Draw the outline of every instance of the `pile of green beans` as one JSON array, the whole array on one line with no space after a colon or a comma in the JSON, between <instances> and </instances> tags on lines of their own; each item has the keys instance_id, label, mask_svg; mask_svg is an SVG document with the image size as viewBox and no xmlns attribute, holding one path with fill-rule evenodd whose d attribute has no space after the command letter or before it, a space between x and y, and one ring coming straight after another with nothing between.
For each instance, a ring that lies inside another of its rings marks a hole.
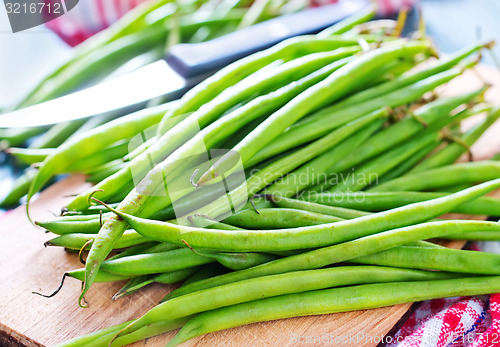
<instances>
[{"instance_id":1,"label":"pile of green beans","mask_svg":"<svg viewBox=\"0 0 500 347\"><path fill-rule=\"evenodd\" d=\"M110 345L119 346L181 328L169 345L173 346L199 335L249 323L290 317L358 310L455 295L480 295L500 291L500 255L490 253L448 249L430 242L436 239L473 240L500 240L500 222L478 220L485 216L500 216L500 199L486 195L500 189L500 168L497 159L457 163L463 155L474 153L473 144L500 118L500 109L484 101L486 87L449 97L430 97L435 90L476 66L476 56L491 43L478 43L441 59L423 34L419 39L404 39L391 36L400 27L394 22L366 22L374 15L371 8L316 35L295 37L230 64L174 102L149 108L117 120L110 121L46 149L14 149L10 151L29 164L43 159L37 172L30 173L28 201L55 176L64 172L87 172L96 186L75 196L59 217L35 223L57 236L45 244L77 251L84 266L63 275L84 282L79 304L84 307L84 296L93 283L123 281L113 300L135 293L152 283L182 283L156 306L136 319L64 343L60 346ZM243 16L243 25L266 18L266 1ZM477 115L478 121L470 130L461 131L461 120ZM145 141L123 153L123 148L139 134ZM469 219L453 220L446 217L451 212L467 215ZM191 22L192 37L204 36ZM148 128L153 129L151 137L144 136Z\"/></svg>"}]
</instances>

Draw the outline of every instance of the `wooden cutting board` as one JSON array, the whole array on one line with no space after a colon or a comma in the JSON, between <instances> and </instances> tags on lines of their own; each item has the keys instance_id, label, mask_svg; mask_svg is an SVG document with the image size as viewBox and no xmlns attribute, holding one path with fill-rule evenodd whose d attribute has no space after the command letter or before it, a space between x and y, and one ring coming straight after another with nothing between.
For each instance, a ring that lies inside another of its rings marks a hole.
<instances>
[{"instance_id":1,"label":"wooden cutting board","mask_svg":"<svg viewBox=\"0 0 500 347\"><path fill-rule=\"evenodd\" d=\"M42 243L53 237L30 224L26 217L23 206L0 218L0 346L51 346L77 336L95 331L139 316L157 304L161 298L174 287L166 285L152 285L137 293L114 302L109 298L125 283L95 284L85 297L91 306L86 309L79 308L77 302L81 285L79 281L68 279L62 291L51 299L33 295L31 291L51 292L58 286L62 275L65 271L81 267L76 255L57 248L44 248ZM255 324L214 333L191 340L184 346L288 346L309 341L314 345L376 346L410 308L412 304L403 304L390 307L355 312L296 318ZM71 199L65 196L83 191L89 187L82 176L72 176L50 187L32 204L31 212L35 219L48 219ZM487 159L500 151L500 122L498 122L472 147L476 159ZM500 71L480 66L479 71L483 79L494 85L487 94L488 99L500 105ZM479 87L480 82L474 73L469 72L440 92L447 94L467 91ZM173 333L140 342L134 346L162 346L173 337ZM464 243L452 242L448 246L460 248ZM475 118L467 121L468 127L479 119Z\"/></svg>"}]
</instances>

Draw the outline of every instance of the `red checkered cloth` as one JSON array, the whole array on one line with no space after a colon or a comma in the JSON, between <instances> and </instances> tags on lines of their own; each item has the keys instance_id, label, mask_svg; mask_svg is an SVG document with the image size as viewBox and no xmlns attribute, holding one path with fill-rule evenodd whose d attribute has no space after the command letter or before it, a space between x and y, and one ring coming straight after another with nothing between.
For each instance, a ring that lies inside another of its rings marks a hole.
<instances>
[{"instance_id":1,"label":"red checkered cloth","mask_svg":"<svg viewBox=\"0 0 500 347\"><path fill-rule=\"evenodd\" d=\"M432 300L423 302L396 333L386 341L393 341L385 346L390 347L485 347L500 346L500 294L494 294L490 296L449 298ZM474 243L469 249L479 251L480 247Z\"/></svg>"},{"instance_id":2,"label":"red checkered cloth","mask_svg":"<svg viewBox=\"0 0 500 347\"><path fill-rule=\"evenodd\" d=\"M128 11L141 3L149 0L81 0L75 8L66 14L47 23L48 27L55 32L66 42L71 46L75 46L96 33L108 27L122 16ZM384 15L397 12L403 6L409 6L418 0L377 0L379 7L379 12ZM310 0L312 8L314 7L337 2L339 0Z\"/></svg>"}]
</instances>

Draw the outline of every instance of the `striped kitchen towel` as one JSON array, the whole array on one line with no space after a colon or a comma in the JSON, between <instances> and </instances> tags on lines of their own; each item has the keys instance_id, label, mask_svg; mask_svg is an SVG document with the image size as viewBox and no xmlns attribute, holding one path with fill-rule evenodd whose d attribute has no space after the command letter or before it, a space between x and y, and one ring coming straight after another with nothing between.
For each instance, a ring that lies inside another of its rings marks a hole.
<instances>
[{"instance_id":1,"label":"striped kitchen towel","mask_svg":"<svg viewBox=\"0 0 500 347\"><path fill-rule=\"evenodd\" d=\"M489 296L451 298L431 300L422 302L395 334L386 338L386 347L500 347L500 294L494 294ZM483 250L497 252L499 249L491 249L492 245L498 245L497 242L472 243L468 249L478 251Z\"/></svg>"},{"instance_id":2,"label":"striped kitchen towel","mask_svg":"<svg viewBox=\"0 0 500 347\"><path fill-rule=\"evenodd\" d=\"M128 11L141 3L149 0L81 0L75 8L64 15L53 20L47 23L47 27L55 32L66 42L71 46L75 46L96 33L108 27L122 16ZM417 0L378 0L380 14L385 15L397 12L403 6L408 6L414 4ZM311 6L314 7L336 2L340 0L310 0ZM53 0L44 0L48 2Z\"/></svg>"}]
</instances>

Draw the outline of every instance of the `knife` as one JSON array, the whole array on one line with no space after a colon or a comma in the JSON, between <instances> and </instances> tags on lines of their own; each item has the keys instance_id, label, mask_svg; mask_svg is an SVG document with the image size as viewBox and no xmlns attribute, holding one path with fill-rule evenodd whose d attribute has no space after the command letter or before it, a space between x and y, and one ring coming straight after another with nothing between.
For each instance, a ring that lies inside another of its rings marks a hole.
<instances>
[{"instance_id":1,"label":"knife","mask_svg":"<svg viewBox=\"0 0 500 347\"><path fill-rule=\"evenodd\" d=\"M142 104L152 99L160 97L171 100L179 97L192 87L221 68L243 57L271 46L283 40L294 36L315 33L371 5L370 0L339 0L337 3L309 9L296 13L269 20L207 42L192 44L179 44L171 47L165 59L154 62L125 75L83 90L53 100L0 115L0 128L27 127L41 126L74 120Z\"/></svg>"}]
</instances>

